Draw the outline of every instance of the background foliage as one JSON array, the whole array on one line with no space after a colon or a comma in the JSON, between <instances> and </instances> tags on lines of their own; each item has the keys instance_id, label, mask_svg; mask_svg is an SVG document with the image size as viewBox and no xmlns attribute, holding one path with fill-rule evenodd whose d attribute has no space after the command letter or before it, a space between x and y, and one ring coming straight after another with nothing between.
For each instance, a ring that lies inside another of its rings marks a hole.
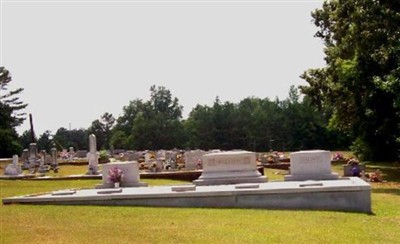
<instances>
[{"instance_id":1,"label":"background foliage","mask_svg":"<svg viewBox=\"0 0 400 244\"><path fill-rule=\"evenodd\" d=\"M322 110L333 111L330 121L330 126L340 130L353 138L353 150L361 159L378 160L395 160L399 156L400 142L400 74L400 2L387 0L373 0L355 1L336 0L324 2L322 9L315 10L312 14L315 24L319 29L316 35L324 41L326 67L318 69L310 69L301 76L310 84L301 88L302 92L310 97L311 101Z\"/></svg>"}]
</instances>

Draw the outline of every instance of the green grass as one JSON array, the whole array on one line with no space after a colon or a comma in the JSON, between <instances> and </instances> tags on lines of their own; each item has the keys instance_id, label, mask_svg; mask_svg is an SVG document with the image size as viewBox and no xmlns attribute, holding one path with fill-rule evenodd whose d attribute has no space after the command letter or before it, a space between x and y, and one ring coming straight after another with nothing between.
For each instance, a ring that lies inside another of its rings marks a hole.
<instances>
[{"instance_id":1,"label":"green grass","mask_svg":"<svg viewBox=\"0 0 400 244\"><path fill-rule=\"evenodd\" d=\"M400 236L400 164L368 163L367 170L373 170L378 167L382 170L384 179L389 181L385 183L372 183L372 206L373 214L351 213L328 211L300 211L244 209L177 208L133 207L74 206L28 205L0 205L0 243L398 243ZM73 188L91 188L101 180L32 181L28 180L0 180L0 198L19 195ZM284 170L266 169L269 180L279 180L283 178ZM184 182L180 181L143 179L150 185L179 184ZM84 166L74 166L70 169L63 165L60 172L80 171L87 168ZM341 165L333 165L333 171L342 173Z\"/></svg>"}]
</instances>

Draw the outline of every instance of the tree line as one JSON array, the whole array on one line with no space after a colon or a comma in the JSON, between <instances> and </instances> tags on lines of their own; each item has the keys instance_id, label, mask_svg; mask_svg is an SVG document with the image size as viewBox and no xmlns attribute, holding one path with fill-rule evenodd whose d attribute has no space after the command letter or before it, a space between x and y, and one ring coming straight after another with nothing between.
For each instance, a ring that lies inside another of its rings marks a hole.
<instances>
[{"instance_id":1,"label":"tree line","mask_svg":"<svg viewBox=\"0 0 400 244\"><path fill-rule=\"evenodd\" d=\"M273 101L268 98L261 99L253 97L246 98L237 103L221 102L217 96L212 106L198 105L191 111L187 119L182 120L182 112L183 108L167 88L152 86L150 89L151 95L148 101L137 99L132 101L124 107L122 115L116 119L109 113L104 113L100 119L96 119L87 129L80 129L68 130L60 127L54 135L47 131L40 135L37 141L39 148L49 150L53 145L60 149L73 147L77 150L88 150L87 136L92 133L96 135L98 149L129 149L133 150L158 149L221 149L225 150L242 149L256 151L266 151L273 150L290 151L320 148L321 149L347 149L350 139L336 131L327 128L328 117L313 107L307 97L302 98L297 88L291 86L288 98L282 101L277 98ZM30 131L25 131L21 137L21 144L27 147L30 142Z\"/></svg>"}]
</instances>

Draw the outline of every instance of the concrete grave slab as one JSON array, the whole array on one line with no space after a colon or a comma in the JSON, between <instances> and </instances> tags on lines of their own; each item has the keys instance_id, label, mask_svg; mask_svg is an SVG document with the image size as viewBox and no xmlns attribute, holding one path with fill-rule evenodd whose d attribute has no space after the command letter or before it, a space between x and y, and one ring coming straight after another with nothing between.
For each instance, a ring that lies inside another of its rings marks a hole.
<instances>
[{"instance_id":1,"label":"concrete grave slab","mask_svg":"<svg viewBox=\"0 0 400 244\"><path fill-rule=\"evenodd\" d=\"M238 184L211 186L195 186L191 185L173 186L134 187L111 189L87 189L71 191L63 191L58 194L52 193L3 198L3 204L13 204L17 203L30 204L80 205L109 205L132 206L179 207L200 207L223 208L252 208L275 209L300 209L345 211L371 213L371 188L369 184L356 177L350 177L337 180L317 181L303 181L273 182L253 184Z\"/></svg>"}]
</instances>

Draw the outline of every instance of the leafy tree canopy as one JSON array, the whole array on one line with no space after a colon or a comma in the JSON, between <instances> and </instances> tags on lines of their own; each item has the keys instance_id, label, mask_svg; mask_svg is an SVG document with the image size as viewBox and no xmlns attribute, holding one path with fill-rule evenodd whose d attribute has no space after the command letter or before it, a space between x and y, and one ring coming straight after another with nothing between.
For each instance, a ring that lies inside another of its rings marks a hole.
<instances>
[{"instance_id":1,"label":"leafy tree canopy","mask_svg":"<svg viewBox=\"0 0 400 244\"><path fill-rule=\"evenodd\" d=\"M309 96L312 102L325 111L332 111L330 126L345 132L354 138L353 149L362 159L379 160L396 160L400 147L400 84L400 2L388 0L355 0L351 1L341 0L324 1L322 9L316 9L312 14L315 24L319 29L315 35L324 41L326 67L318 69L311 69L303 73L301 77L308 82L310 86L302 86L301 91Z\"/></svg>"},{"instance_id":2,"label":"leafy tree canopy","mask_svg":"<svg viewBox=\"0 0 400 244\"><path fill-rule=\"evenodd\" d=\"M138 100L131 101L129 105L123 108L123 115L117 119L117 123L115 127L111 141L121 146L122 143L126 143L125 148L140 149L170 149L174 147L182 146L184 142L184 133L183 126L180 120L182 116L182 107L179 103L178 99L173 97L170 91L164 87L157 87L153 85L150 89L150 100L145 102ZM115 149L117 145L113 145Z\"/></svg>"},{"instance_id":3,"label":"leafy tree canopy","mask_svg":"<svg viewBox=\"0 0 400 244\"><path fill-rule=\"evenodd\" d=\"M101 117L100 120L98 119L92 122L92 125L89 127L88 132L90 134L94 134L96 135L97 143L97 147L101 149L109 149L111 136L112 128L115 122L115 119L112 114L108 113L104 113Z\"/></svg>"}]
</instances>

